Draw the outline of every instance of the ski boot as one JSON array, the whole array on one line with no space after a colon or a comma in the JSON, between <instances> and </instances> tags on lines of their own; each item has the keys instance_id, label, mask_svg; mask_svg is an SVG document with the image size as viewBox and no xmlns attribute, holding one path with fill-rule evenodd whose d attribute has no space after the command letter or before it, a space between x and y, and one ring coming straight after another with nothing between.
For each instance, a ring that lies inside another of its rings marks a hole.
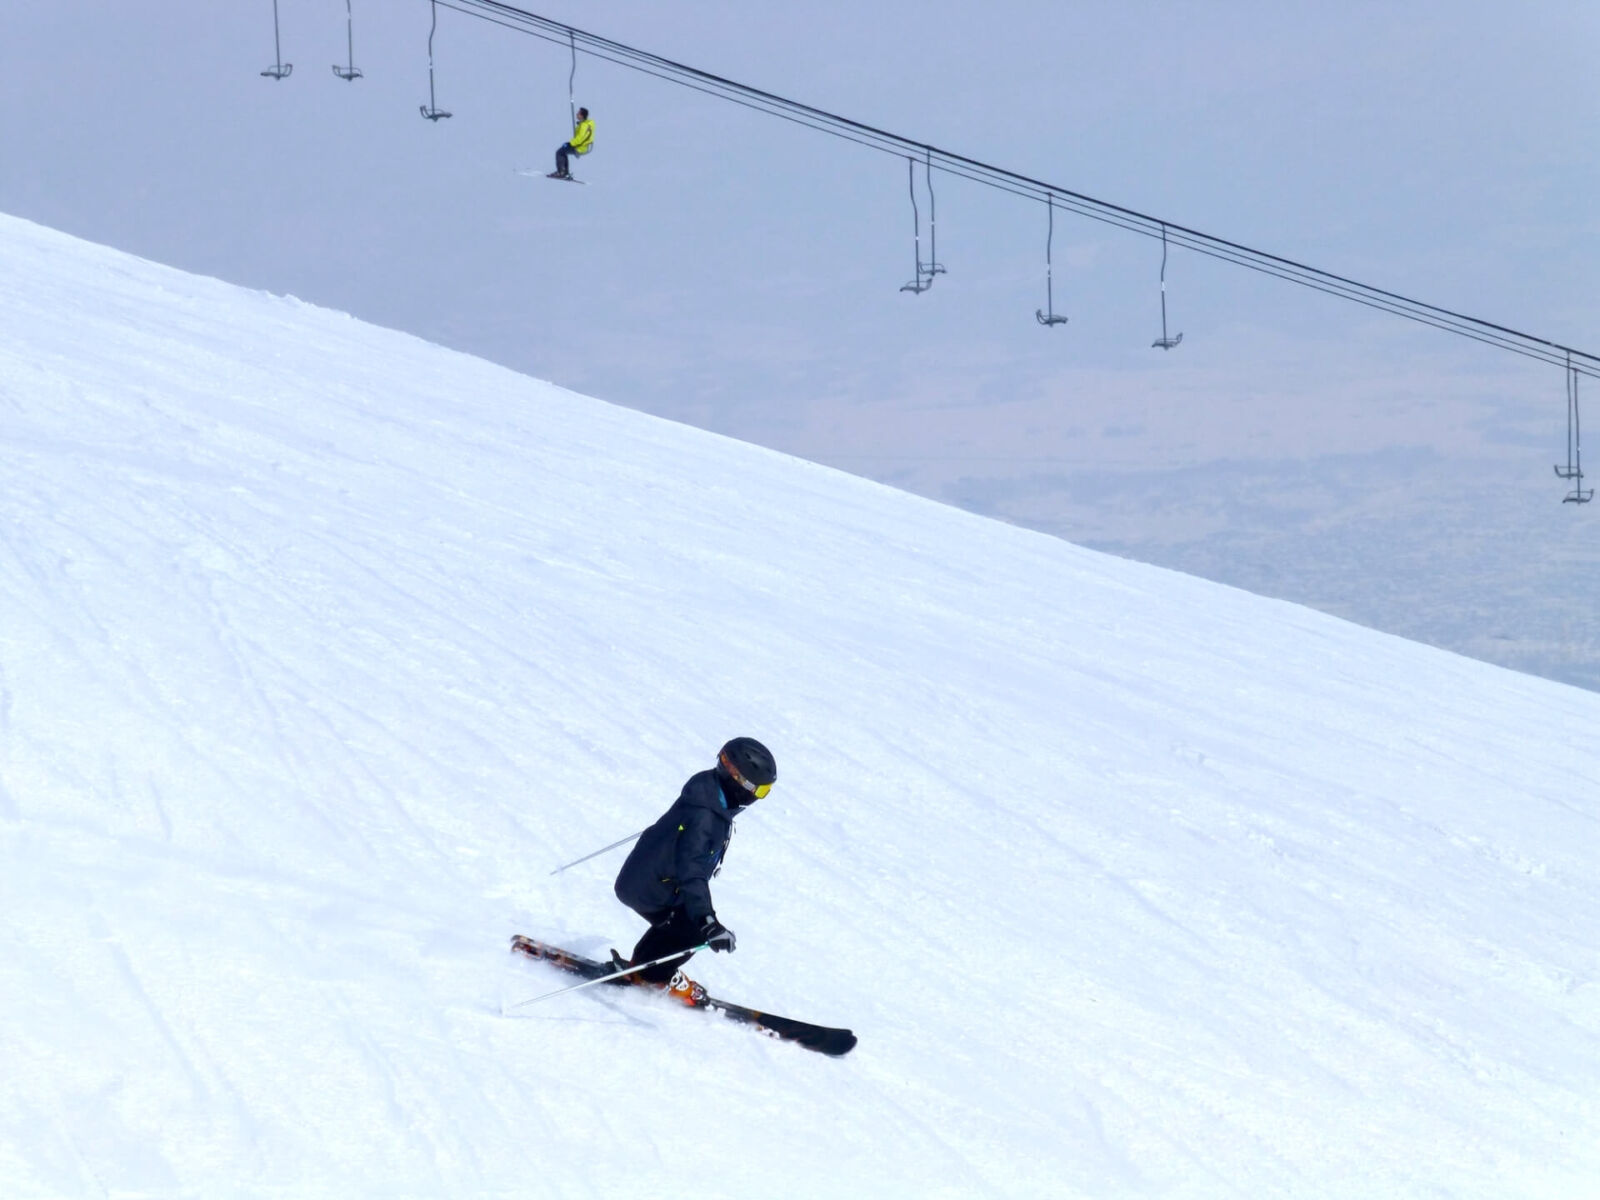
<instances>
[{"instance_id":1,"label":"ski boot","mask_svg":"<svg viewBox=\"0 0 1600 1200\"><path fill-rule=\"evenodd\" d=\"M708 995L702 986L685 975L680 969L675 972L670 982L662 986L668 995L691 1007L703 1006Z\"/></svg>"},{"instance_id":2,"label":"ski boot","mask_svg":"<svg viewBox=\"0 0 1600 1200\"><path fill-rule=\"evenodd\" d=\"M681 970L675 971L670 981L658 982L643 980L636 974L625 974L632 966L631 962L623 958L616 949L611 948L611 965L618 982L657 988L690 1007L704 1005L707 994L703 987L683 974Z\"/></svg>"}]
</instances>

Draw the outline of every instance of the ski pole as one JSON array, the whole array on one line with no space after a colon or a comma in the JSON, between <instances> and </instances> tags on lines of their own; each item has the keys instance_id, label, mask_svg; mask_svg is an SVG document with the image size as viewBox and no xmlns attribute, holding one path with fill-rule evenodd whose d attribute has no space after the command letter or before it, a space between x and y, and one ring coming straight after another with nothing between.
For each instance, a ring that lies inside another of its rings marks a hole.
<instances>
[{"instance_id":1,"label":"ski pole","mask_svg":"<svg viewBox=\"0 0 1600 1200\"><path fill-rule=\"evenodd\" d=\"M644 969L706 949L710 943L703 943L697 946L677 951L645 963L629 966L624 970L614 971L609 974L584 981L532 997L509 1006L515 1009L555 996L579 990L632 974Z\"/></svg>"},{"instance_id":2,"label":"ski pole","mask_svg":"<svg viewBox=\"0 0 1600 1200\"><path fill-rule=\"evenodd\" d=\"M641 830L578 859L558 867L549 874L553 876L598 856L608 851L623 845L641 836L645 830Z\"/></svg>"}]
</instances>

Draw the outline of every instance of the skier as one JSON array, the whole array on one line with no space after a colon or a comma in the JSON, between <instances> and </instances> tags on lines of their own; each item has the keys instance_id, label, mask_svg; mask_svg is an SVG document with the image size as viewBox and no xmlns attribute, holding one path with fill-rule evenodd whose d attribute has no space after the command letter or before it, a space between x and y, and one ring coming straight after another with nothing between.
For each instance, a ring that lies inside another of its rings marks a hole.
<instances>
[{"instance_id":1,"label":"skier","mask_svg":"<svg viewBox=\"0 0 1600 1200\"><path fill-rule=\"evenodd\" d=\"M754 738L737 737L721 748L715 768L690 776L674 804L640 836L620 871L614 886L616 897L651 924L626 962L613 950L613 963L619 970L686 950L684 954L634 973L640 982L664 988L691 1006L704 999L704 990L680 971L700 945L731 953L735 947L735 935L716 918L708 881L718 870L732 834L734 817L746 806L768 795L777 775L771 751Z\"/></svg>"},{"instance_id":2,"label":"skier","mask_svg":"<svg viewBox=\"0 0 1600 1200\"><path fill-rule=\"evenodd\" d=\"M568 154L585 155L592 150L594 135L594 121L590 119L588 109L580 107L576 110L577 122L571 139L556 150L556 171L552 174L553 178L567 179L571 178L568 165Z\"/></svg>"}]
</instances>

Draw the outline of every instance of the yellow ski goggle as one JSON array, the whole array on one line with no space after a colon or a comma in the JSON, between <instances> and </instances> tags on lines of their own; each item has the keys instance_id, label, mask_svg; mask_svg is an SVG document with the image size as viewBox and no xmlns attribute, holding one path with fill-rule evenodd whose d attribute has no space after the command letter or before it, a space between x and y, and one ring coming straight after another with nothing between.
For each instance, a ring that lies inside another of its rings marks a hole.
<instances>
[{"instance_id":1,"label":"yellow ski goggle","mask_svg":"<svg viewBox=\"0 0 1600 1200\"><path fill-rule=\"evenodd\" d=\"M755 784L743 778L725 754L718 757L723 768L736 783L750 793L757 799L763 799L771 792L772 783Z\"/></svg>"}]
</instances>

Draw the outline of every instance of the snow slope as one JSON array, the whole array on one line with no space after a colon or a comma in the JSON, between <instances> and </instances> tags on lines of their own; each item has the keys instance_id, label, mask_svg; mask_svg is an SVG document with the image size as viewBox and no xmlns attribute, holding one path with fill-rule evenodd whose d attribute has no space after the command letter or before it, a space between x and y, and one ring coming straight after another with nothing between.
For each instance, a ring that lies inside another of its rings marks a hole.
<instances>
[{"instance_id":1,"label":"snow slope","mask_svg":"<svg viewBox=\"0 0 1600 1200\"><path fill-rule=\"evenodd\" d=\"M1510 672L1190 577L1094 553L773 453L604 404L331 312L183 274L0 217L0 1060L0 1195L31 1196L1592 1196L1600 1194L1599 695ZM563 978L504 954L513 929L592 951L630 946L641 925L609 896L617 853L552 878L551 867L648 823L726 737L746 732L775 748L780 785L742 820L714 894L740 948L693 970L717 994L858 1031L856 1053L831 1061L645 996L585 994L502 1012Z\"/></svg>"}]
</instances>

